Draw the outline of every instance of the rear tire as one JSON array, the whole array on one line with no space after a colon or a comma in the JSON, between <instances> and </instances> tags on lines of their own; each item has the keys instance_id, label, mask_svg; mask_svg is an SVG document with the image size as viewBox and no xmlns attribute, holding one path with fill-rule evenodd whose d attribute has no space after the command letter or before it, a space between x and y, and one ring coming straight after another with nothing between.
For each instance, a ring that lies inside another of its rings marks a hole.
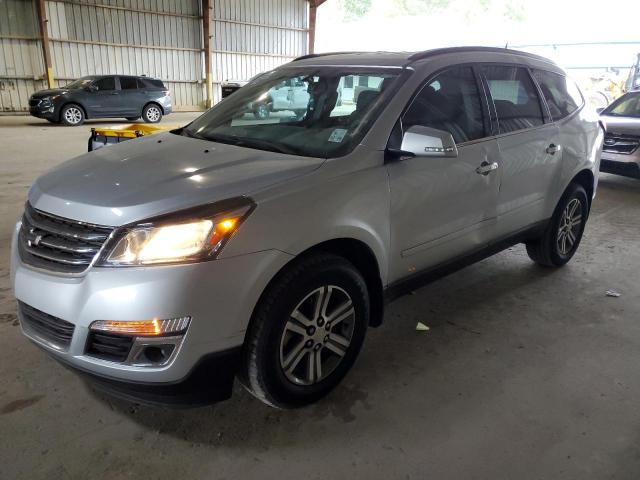
<instances>
[{"instance_id":1,"label":"rear tire","mask_svg":"<svg viewBox=\"0 0 640 480\"><path fill-rule=\"evenodd\" d=\"M84 123L85 117L83 109L79 105L75 104L68 104L63 107L60 114L60 120L64 125L71 126L78 126Z\"/></svg>"},{"instance_id":2,"label":"rear tire","mask_svg":"<svg viewBox=\"0 0 640 480\"><path fill-rule=\"evenodd\" d=\"M581 185L572 183L567 189L556 207L554 213L541 237L526 244L527 253L534 262L547 267L560 267L566 264L574 255L580 243L589 213L589 201L585 190Z\"/></svg>"},{"instance_id":3,"label":"rear tire","mask_svg":"<svg viewBox=\"0 0 640 480\"><path fill-rule=\"evenodd\" d=\"M268 287L255 310L245 341L242 364L239 379L246 389L264 403L280 408L300 407L317 401L338 385L354 363L363 343L370 316L367 286L360 272L344 258L329 253L317 253L301 259L289 267Z\"/></svg>"},{"instance_id":4,"label":"rear tire","mask_svg":"<svg viewBox=\"0 0 640 480\"><path fill-rule=\"evenodd\" d=\"M161 107L154 103L150 103L144 107L142 116L144 121L147 123L157 123L161 121L163 115Z\"/></svg>"}]
</instances>

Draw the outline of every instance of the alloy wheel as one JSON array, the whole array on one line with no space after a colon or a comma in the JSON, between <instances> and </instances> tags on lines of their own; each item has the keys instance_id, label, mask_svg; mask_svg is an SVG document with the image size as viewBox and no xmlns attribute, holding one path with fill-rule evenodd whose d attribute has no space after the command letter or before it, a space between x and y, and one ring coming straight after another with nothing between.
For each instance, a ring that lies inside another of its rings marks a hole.
<instances>
[{"instance_id":1,"label":"alloy wheel","mask_svg":"<svg viewBox=\"0 0 640 480\"><path fill-rule=\"evenodd\" d=\"M574 198L566 206L561 217L556 240L558 251L561 255L566 255L570 253L577 241L579 237L582 220L582 205L579 199Z\"/></svg>"},{"instance_id":2,"label":"alloy wheel","mask_svg":"<svg viewBox=\"0 0 640 480\"><path fill-rule=\"evenodd\" d=\"M147 119L151 122L155 122L159 120L160 116L160 111L158 107L150 106L152 107L147 108L146 115Z\"/></svg>"},{"instance_id":3,"label":"alloy wheel","mask_svg":"<svg viewBox=\"0 0 640 480\"><path fill-rule=\"evenodd\" d=\"M355 309L351 298L345 290L334 285L325 285L310 292L292 311L282 333L280 344L280 366L287 379L295 384L308 386L319 383L332 373L343 360L352 341L355 324Z\"/></svg>"},{"instance_id":4,"label":"alloy wheel","mask_svg":"<svg viewBox=\"0 0 640 480\"><path fill-rule=\"evenodd\" d=\"M82 113L79 108L75 107L70 107L65 110L64 115L65 119L69 124L73 124L74 125L79 123L82 119Z\"/></svg>"}]
</instances>

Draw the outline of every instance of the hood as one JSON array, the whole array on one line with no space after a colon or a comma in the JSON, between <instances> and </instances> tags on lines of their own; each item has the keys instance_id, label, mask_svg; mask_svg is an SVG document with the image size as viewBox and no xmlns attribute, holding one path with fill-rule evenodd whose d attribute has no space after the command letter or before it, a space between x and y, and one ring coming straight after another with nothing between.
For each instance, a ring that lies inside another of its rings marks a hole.
<instances>
[{"instance_id":1,"label":"hood","mask_svg":"<svg viewBox=\"0 0 640 480\"><path fill-rule=\"evenodd\" d=\"M53 89L41 90L34 93L31 97L32 98L41 98L46 96L50 96L58 94L61 94L69 90L67 89L60 88L57 88Z\"/></svg>"},{"instance_id":2,"label":"hood","mask_svg":"<svg viewBox=\"0 0 640 480\"><path fill-rule=\"evenodd\" d=\"M29 201L35 208L63 217L103 225L118 226L145 219L157 215L242 195L248 195L272 185L312 172L323 163L324 159L289 155L211 142L167 133L162 133L128 141L83 155L62 164L38 179L29 192Z\"/></svg>"},{"instance_id":3,"label":"hood","mask_svg":"<svg viewBox=\"0 0 640 480\"><path fill-rule=\"evenodd\" d=\"M600 118L604 125L607 133L640 136L640 118L611 116L603 115Z\"/></svg>"}]
</instances>

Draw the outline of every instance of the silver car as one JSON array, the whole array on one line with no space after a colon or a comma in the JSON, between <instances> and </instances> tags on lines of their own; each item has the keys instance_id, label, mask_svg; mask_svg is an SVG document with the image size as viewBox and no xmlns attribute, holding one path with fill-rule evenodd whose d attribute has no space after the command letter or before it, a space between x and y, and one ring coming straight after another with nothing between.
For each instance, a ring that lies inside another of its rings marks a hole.
<instances>
[{"instance_id":1,"label":"silver car","mask_svg":"<svg viewBox=\"0 0 640 480\"><path fill-rule=\"evenodd\" d=\"M601 112L601 119L606 131L600 169L601 171L640 179L640 90L627 93L615 101Z\"/></svg>"},{"instance_id":2,"label":"silver car","mask_svg":"<svg viewBox=\"0 0 640 480\"><path fill-rule=\"evenodd\" d=\"M23 217L15 227L12 251L12 278L23 333L52 356L114 394L146 402L201 404L230 397L235 378L263 402L278 407L298 407L318 400L336 386L354 364L369 327L382 325L384 304L423 283L523 241L532 260L547 267L560 267L571 259L579 245L595 193L603 135L596 114L585 109L581 92L557 65L541 57L504 49L467 47L408 53L349 53L305 56L259 77L181 130L137 139L72 159L39 178L30 190ZM283 82L306 82L310 97L304 113L258 120L250 107ZM340 88L361 88L354 101L339 104Z\"/></svg>"}]
</instances>

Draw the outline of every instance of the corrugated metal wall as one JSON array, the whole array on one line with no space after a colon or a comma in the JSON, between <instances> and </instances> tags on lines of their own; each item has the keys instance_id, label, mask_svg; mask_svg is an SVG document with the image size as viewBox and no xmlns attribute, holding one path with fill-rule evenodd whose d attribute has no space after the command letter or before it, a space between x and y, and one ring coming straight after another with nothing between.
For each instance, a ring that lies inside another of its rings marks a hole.
<instances>
[{"instance_id":1,"label":"corrugated metal wall","mask_svg":"<svg viewBox=\"0 0 640 480\"><path fill-rule=\"evenodd\" d=\"M44 70L37 13L34 2L22 0L0 0L0 111L11 111L28 110L28 97L33 91L45 88L46 84L42 79Z\"/></svg>"},{"instance_id":2,"label":"corrugated metal wall","mask_svg":"<svg viewBox=\"0 0 640 480\"><path fill-rule=\"evenodd\" d=\"M212 0L213 11L212 32L213 38L212 51L213 78L217 83L228 80L247 80L259 73L273 68L307 52L307 2L303 0ZM214 102L219 98L220 88L214 88Z\"/></svg>"},{"instance_id":3,"label":"corrugated metal wall","mask_svg":"<svg viewBox=\"0 0 640 480\"><path fill-rule=\"evenodd\" d=\"M146 75L162 78L171 90L176 109L201 109L205 98L201 0L45 0L53 69L57 84L62 85L83 75L112 73ZM307 2L303 0L212 0L212 63L214 86L214 102L220 98L220 83L226 79L245 80L307 52ZM28 96L34 91L45 87L44 74L36 0L0 0L0 109L7 111L27 110Z\"/></svg>"},{"instance_id":4,"label":"corrugated metal wall","mask_svg":"<svg viewBox=\"0 0 640 480\"><path fill-rule=\"evenodd\" d=\"M60 84L84 75L113 73L154 76L165 80L172 93L175 106L196 109L203 103L202 72L202 37L199 0L183 0L179 1L159 0L50 0L46 2L54 73Z\"/></svg>"}]
</instances>

